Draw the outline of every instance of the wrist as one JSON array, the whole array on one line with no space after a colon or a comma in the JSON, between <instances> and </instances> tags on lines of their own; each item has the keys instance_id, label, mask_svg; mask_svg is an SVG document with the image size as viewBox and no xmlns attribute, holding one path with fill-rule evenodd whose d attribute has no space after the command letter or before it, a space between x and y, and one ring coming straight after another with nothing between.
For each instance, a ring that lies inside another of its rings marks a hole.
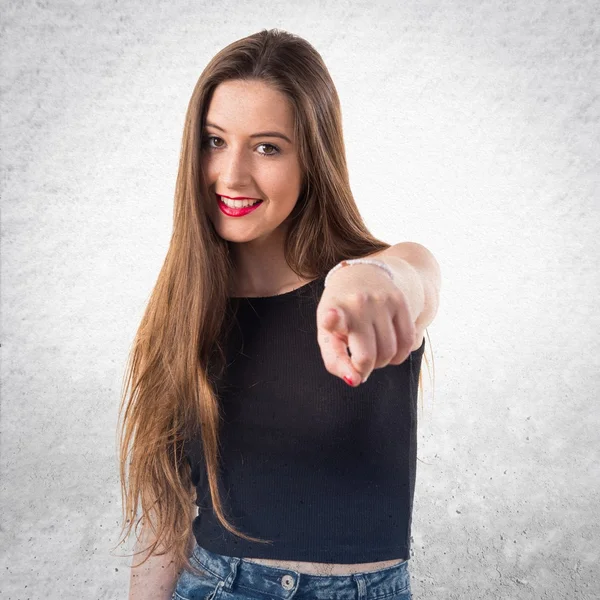
<instances>
[{"instance_id":1,"label":"wrist","mask_svg":"<svg viewBox=\"0 0 600 600\"><path fill-rule=\"evenodd\" d=\"M341 269L344 269L354 265L361 264L371 265L377 268L384 270L392 281L394 280L393 273L390 267L383 261L376 259L352 259L344 260L339 263L330 270L325 278L324 287L326 287L330 280L332 274Z\"/></svg>"}]
</instances>

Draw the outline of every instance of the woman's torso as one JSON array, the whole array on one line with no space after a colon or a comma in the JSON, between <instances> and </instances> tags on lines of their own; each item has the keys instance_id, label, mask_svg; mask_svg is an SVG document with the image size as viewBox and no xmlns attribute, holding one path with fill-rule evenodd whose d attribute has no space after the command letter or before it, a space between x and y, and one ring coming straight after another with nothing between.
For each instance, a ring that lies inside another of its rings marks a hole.
<instances>
[{"instance_id":1,"label":"woman's torso","mask_svg":"<svg viewBox=\"0 0 600 600\"><path fill-rule=\"evenodd\" d=\"M277 568L293 570L300 573L328 576L335 575L345 575L362 572L375 571L404 562L404 559L396 559L367 563L341 564L278 560L254 558L246 558L243 560ZM292 289L296 289L300 285L305 285L315 280L304 280L299 283L297 282L291 286L287 286L278 291L279 294L288 292ZM411 350L419 349L422 344L422 336L419 336L420 340ZM234 294L239 296L248 297L244 293Z\"/></svg>"}]
</instances>

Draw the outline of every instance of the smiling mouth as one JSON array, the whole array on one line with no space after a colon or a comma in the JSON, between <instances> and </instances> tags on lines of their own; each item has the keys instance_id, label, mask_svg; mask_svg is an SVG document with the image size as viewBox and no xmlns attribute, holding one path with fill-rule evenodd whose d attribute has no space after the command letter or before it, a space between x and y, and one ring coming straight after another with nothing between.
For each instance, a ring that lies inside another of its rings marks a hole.
<instances>
[{"instance_id":1,"label":"smiling mouth","mask_svg":"<svg viewBox=\"0 0 600 600\"><path fill-rule=\"evenodd\" d=\"M225 195L221 195L217 194L217 196L223 197L227 198L231 200L259 200L258 198L246 197L229 197Z\"/></svg>"},{"instance_id":2,"label":"smiling mouth","mask_svg":"<svg viewBox=\"0 0 600 600\"><path fill-rule=\"evenodd\" d=\"M227 206L231 208L243 208L253 206L258 204L263 201L259 199L239 199L234 200L224 196L217 195L217 199L221 202Z\"/></svg>"}]
</instances>

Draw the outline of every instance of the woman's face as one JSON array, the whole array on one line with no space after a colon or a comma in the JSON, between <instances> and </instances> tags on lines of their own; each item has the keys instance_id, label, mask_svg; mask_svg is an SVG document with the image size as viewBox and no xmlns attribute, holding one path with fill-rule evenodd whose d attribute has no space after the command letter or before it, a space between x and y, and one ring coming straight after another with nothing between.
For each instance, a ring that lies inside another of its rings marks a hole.
<instances>
[{"instance_id":1,"label":"woman's face","mask_svg":"<svg viewBox=\"0 0 600 600\"><path fill-rule=\"evenodd\" d=\"M208 214L217 232L222 238L232 242L264 241L282 224L292 211L299 196L302 178L294 134L293 112L288 100L283 94L261 82L232 80L224 82L215 89L208 110L202 144L202 169L210 195L209 199ZM246 197L263 200L258 207L242 216L227 215L221 208L217 195L232 197Z\"/></svg>"}]
</instances>

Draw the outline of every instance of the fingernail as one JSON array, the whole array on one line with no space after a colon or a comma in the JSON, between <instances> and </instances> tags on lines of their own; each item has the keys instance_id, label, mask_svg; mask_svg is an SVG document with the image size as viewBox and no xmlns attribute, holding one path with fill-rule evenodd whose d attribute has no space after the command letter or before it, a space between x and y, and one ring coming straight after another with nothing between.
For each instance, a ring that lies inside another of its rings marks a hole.
<instances>
[{"instance_id":1,"label":"fingernail","mask_svg":"<svg viewBox=\"0 0 600 600\"><path fill-rule=\"evenodd\" d=\"M363 379L365 380L362 380L362 383L365 383L367 380L369 376L368 376Z\"/></svg>"},{"instance_id":2,"label":"fingernail","mask_svg":"<svg viewBox=\"0 0 600 600\"><path fill-rule=\"evenodd\" d=\"M348 385L353 386L353 381L351 377L345 375L343 378Z\"/></svg>"}]
</instances>

